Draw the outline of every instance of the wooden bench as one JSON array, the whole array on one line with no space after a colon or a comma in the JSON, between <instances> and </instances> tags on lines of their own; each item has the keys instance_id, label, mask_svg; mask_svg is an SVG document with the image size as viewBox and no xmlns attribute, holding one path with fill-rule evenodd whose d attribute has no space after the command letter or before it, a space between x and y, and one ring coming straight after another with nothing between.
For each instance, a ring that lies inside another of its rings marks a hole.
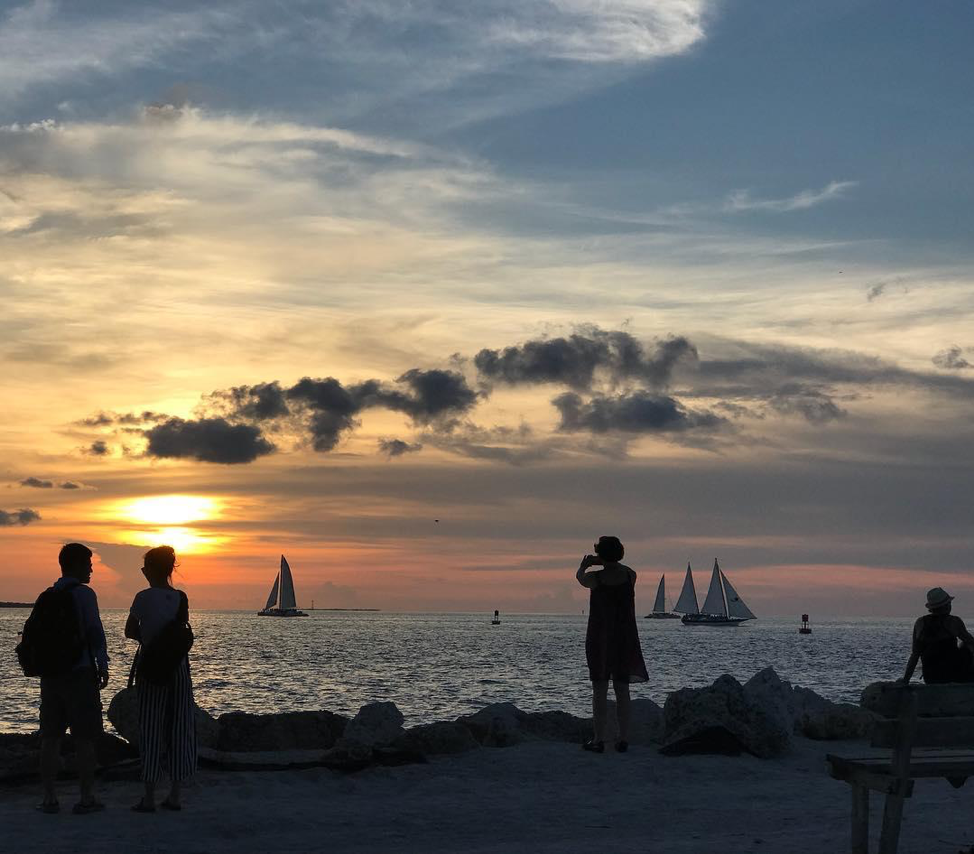
<instances>
[{"instance_id":1,"label":"wooden bench","mask_svg":"<svg viewBox=\"0 0 974 854\"><path fill-rule=\"evenodd\" d=\"M852 804L851 854L869 854L869 791L886 794L879 854L896 854L905 799L912 795L915 778L961 778L974 775L974 685L963 684L902 686L895 683L878 683L863 691L862 706L883 716L875 724L871 741L873 748L892 748L892 753L863 752L854 756L826 755L831 777L850 783Z\"/></svg>"}]
</instances>

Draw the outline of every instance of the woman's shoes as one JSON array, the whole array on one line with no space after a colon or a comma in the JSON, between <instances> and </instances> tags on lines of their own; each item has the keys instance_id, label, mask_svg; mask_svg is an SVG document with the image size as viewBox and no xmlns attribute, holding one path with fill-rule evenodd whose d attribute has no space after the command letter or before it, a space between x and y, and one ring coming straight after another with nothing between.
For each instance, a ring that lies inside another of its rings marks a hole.
<instances>
[{"instance_id":1,"label":"woman's shoes","mask_svg":"<svg viewBox=\"0 0 974 854\"><path fill-rule=\"evenodd\" d=\"M181 811L181 804L172 802L167 798L160 803L160 806L164 809L170 811Z\"/></svg>"},{"instance_id":2,"label":"woman's shoes","mask_svg":"<svg viewBox=\"0 0 974 854\"><path fill-rule=\"evenodd\" d=\"M60 806L58 800L52 801L45 801L35 806L36 810L44 814L57 814L60 810Z\"/></svg>"},{"instance_id":3,"label":"woman's shoes","mask_svg":"<svg viewBox=\"0 0 974 854\"><path fill-rule=\"evenodd\" d=\"M148 805L143 798L139 800L136 804L131 807L131 811L139 813L154 813L156 809L155 805Z\"/></svg>"},{"instance_id":4,"label":"woman's shoes","mask_svg":"<svg viewBox=\"0 0 974 854\"><path fill-rule=\"evenodd\" d=\"M604 753L604 742L600 740L598 741L592 739L582 743L582 749L586 751L598 753Z\"/></svg>"},{"instance_id":5,"label":"woman's shoes","mask_svg":"<svg viewBox=\"0 0 974 854\"><path fill-rule=\"evenodd\" d=\"M620 740L616 742L615 747L616 751L622 753L627 752L629 745L626 740Z\"/></svg>"}]
</instances>

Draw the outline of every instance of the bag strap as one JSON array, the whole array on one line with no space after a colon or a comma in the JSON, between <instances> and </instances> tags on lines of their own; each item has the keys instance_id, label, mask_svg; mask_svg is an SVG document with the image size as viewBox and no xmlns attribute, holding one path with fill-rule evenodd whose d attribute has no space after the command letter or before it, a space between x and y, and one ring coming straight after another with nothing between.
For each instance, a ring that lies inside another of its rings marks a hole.
<instances>
[{"instance_id":1,"label":"bag strap","mask_svg":"<svg viewBox=\"0 0 974 854\"><path fill-rule=\"evenodd\" d=\"M127 683L127 688L132 688L136 680L136 675L142 649L142 645L140 643L133 658L132 664L130 670Z\"/></svg>"}]
</instances>

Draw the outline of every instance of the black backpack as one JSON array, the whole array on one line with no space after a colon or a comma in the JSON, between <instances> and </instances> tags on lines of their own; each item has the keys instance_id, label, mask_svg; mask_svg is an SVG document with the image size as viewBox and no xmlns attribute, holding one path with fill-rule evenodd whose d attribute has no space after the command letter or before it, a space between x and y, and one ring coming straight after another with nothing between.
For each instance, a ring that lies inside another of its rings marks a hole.
<instances>
[{"instance_id":1,"label":"black backpack","mask_svg":"<svg viewBox=\"0 0 974 854\"><path fill-rule=\"evenodd\" d=\"M136 661L136 676L137 680L160 686L169 684L176 670L193 646L194 634L189 624L188 599L185 593L179 591L180 601L176 616L171 622L165 625L151 643L140 648Z\"/></svg>"},{"instance_id":2,"label":"black backpack","mask_svg":"<svg viewBox=\"0 0 974 854\"><path fill-rule=\"evenodd\" d=\"M74 597L70 588L57 590L52 587L41 593L24 625L20 641L15 650L20 665L25 675L32 677L45 677L61 675L73 669L85 651L86 645Z\"/></svg>"}]
</instances>

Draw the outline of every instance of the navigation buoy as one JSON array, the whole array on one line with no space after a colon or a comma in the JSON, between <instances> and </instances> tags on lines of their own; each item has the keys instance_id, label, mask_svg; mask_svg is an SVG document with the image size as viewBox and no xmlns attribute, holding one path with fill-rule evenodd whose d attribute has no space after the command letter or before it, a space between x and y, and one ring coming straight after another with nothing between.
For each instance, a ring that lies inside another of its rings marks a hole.
<instances>
[{"instance_id":1,"label":"navigation buoy","mask_svg":"<svg viewBox=\"0 0 974 854\"><path fill-rule=\"evenodd\" d=\"M811 634L812 630L808 624L809 617L808 614L801 614L802 625L798 631L801 634Z\"/></svg>"},{"instance_id":2,"label":"navigation buoy","mask_svg":"<svg viewBox=\"0 0 974 854\"><path fill-rule=\"evenodd\" d=\"M499 615L499 611L495 609L493 618L491 622L492 625L500 625L501 621Z\"/></svg>"}]
</instances>

